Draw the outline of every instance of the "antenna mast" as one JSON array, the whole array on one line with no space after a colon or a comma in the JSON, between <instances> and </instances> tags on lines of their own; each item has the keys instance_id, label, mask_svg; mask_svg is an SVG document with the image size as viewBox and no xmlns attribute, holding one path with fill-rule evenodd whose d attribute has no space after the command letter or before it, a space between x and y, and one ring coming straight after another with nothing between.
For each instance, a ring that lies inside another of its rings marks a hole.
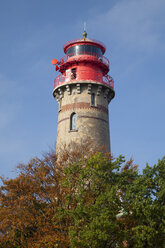
<instances>
[{"instance_id":1,"label":"antenna mast","mask_svg":"<svg viewBox=\"0 0 165 248\"><path fill-rule=\"evenodd\" d=\"M86 32L86 22L84 22L84 32Z\"/></svg>"}]
</instances>

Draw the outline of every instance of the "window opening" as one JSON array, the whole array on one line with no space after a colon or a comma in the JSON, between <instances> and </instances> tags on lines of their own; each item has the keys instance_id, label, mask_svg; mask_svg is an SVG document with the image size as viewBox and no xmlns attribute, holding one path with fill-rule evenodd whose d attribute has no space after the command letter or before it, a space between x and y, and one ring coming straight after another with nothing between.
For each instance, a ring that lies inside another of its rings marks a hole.
<instances>
[{"instance_id":1,"label":"window opening","mask_svg":"<svg viewBox=\"0 0 165 248\"><path fill-rule=\"evenodd\" d=\"M72 113L70 120L70 130L76 130L77 128L77 117L76 113Z\"/></svg>"},{"instance_id":2,"label":"window opening","mask_svg":"<svg viewBox=\"0 0 165 248\"><path fill-rule=\"evenodd\" d=\"M93 92L91 95L91 105L94 106L95 106L95 94Z\"/></svg>"},{"instance_id":3,"label":"window opening","mask_svg":"<svg viewBox=\"0 0 165 248\"><path fill-rule=\"evenodd\" d=\"M71 71L71 79L76 79L76 68L72 68Z\"/></svg>"},{"instance_id":4,"label":"window opening","mask_svg":"<svg viewBox=\"0 0 165 248\"><path fill-rule=\"evenodd\" d=\"M59 102L59 110L61 110L62 104L62 99L60 99Z\"/></svg>"}]
</instances>

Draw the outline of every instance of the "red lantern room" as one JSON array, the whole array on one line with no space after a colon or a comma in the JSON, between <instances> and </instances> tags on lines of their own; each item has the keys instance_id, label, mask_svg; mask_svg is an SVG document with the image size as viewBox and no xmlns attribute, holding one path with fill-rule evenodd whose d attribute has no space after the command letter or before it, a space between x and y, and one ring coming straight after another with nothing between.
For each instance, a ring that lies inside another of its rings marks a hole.
<instances>
[{"instance_id":1,"label":"red lantern room","mask_svg":"<svg viewBox=\"0 0 165 248\"><path fill-rule=\"evenodd\" d=\"M56 70L60 70L58 71L62 73L54 80L54 89L60 85L70 82L71 83L75 81L93 81L108 86L112 91L113 99L114 95L114 81L112 77L108 75L109 69L110 64L108 59L104 55L106 48L104 44L99 41L87 38L86 32L83 32L83 39L78 39L72 40L66 43L63 48L65 55L58 61L53 59L51 63L56 64Z\"/></svg>"}]
</instances>

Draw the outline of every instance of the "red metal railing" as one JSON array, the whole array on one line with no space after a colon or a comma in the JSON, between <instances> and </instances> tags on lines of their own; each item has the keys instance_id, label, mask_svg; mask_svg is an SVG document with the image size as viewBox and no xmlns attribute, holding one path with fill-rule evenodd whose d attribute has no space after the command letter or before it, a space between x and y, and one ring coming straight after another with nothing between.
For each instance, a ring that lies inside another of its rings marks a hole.
<instances>
[{"instance_id":1,"label":"red metal railing","mask_svg":"<svg viewBox=\"0 0 165 248\"><path fill-rule=\"evenodd\" d=\"M74 60L81 60L82 58L82 61L85 55L89 56L88 55L92 57L90 58L91 60L100 62L100 61L109 68L109 61L105 56L90 52L83 52L85 53L77 54L69 54L64 56L60 59L59 64L61 65L67 62L68 60L68 62Z\"/></svg>"},{"instance_id":2,"label":"red metal railing","mask_svg":"<svg viewBox=\"0 0 165 248\"><path fill-rule=\"evenodd\" d=\"M87 79L82 79L82 80L86 81L84 80L88 80L95 81L101 83L110 87L113 89L114 89L114 81L112 77L108 75L104 76L103 77L100 73L96 74L92 80L89 78L90 79L85 78ZM80 81L81 79L75 78L77 79L72 79L72 75L70 79L67 79L69 78L63 75L60 75L56 77L54 81L54 88L56 88L56 87L66 83L72 83L76 81Z\"/></svg>"}]
</instances>

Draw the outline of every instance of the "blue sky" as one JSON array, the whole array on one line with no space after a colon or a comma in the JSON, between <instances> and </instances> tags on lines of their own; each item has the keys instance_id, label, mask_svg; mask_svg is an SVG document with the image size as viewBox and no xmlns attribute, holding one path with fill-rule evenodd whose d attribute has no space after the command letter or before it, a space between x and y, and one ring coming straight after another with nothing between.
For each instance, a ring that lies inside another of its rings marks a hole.
<instances>
[{"instance_id":1,"label":"blue sky","mask_svg":"<svg viewBox=\"0 0 165 248\"><path fill-rule=\"evenodd\" d=\"M27 163L34 156L40 156L55 145L56 137L58 106L52 95L54 77L58 76L51 64L51 60L55 58L60 59L63 55L62 45L69 40L81 37L83 30L83 22L86 21L88 37L96 39L105 43L107 48L106 55L110 61L111 67L110 75L115 79L116 96L110 104L110 125L112 153L115 157L122 153L128 159L132 156L141 170L147 162L152 165L165 155L165 96L164 66L165 54L165 0L109 0L101 1L96 0L82 1L30 0L0 1L0 6L0 174L9 177L15 176L15 166L21 162Z\"/></svg>"}]
</instances>

